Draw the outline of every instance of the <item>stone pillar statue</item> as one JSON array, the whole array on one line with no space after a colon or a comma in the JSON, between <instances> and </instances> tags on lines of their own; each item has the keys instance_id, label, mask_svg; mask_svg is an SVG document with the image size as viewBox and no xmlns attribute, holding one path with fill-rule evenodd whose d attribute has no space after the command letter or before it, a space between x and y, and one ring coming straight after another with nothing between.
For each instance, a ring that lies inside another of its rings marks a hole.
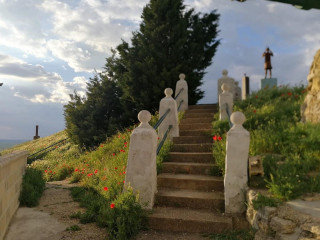
<instances>
[{"instance_id":1,"label":"stone pillar statue","mask_svg":"<svg viewBox=\"0 0 320 240\"><path fill-rule=\"evenodd\" d=\"M139 200L142 205L144 209L152 209L154 203L154 199L157 188L156 154L158 138L157 134L153 127L148 123L151 119L151 115L148 111L144 110L139 112L138 117L139 121L141 122L139 126L133 130L130 139L130 143L128 159L126 173L125 183L125 187L131 186L134 192L139 194Z\"/></svg>"},{"instance_id":2,"label":"stone pillar statue","mask_svg":"<svg viewBox=\"0 0 320 240\"><path fill-rule=\"evenodd\" d=\"M248 187L247 186L248 178L247 174L248 168L248 158L250 139L250 134L242 125L245 121L245 117L243 113L239 112L234 112L231 116L231 122L233 123L233 127L228 131L227 136L226 150L225 171L224 185L225 199L225 214L239 214L245 212L245 193Z\"/></svg>"},{"instance_id":3,"label":"stone pillar statue","mask_svg":"<svg viewBox=\"0 0 320 240\"><path fill-rule=\"evenodd\" d=\"M176 100L177 104L177 106L179 106L181 101L183 100L183 101L179 110L179 112L184 111L188 109L188 85L185 79L185 74L181 73L179 76L180 81L177 81L176 86L175 93L175 97L179 94ZM179 95L180 90L183 89L181 93Z\"/></svg>"},{"instance_id":4,"label":"stone pillar statue","mask_svg":"<svg viewBox=\"0 0 320 240\"><path fill-rule=\"evenodd\" d=\"M221 87L222 91L223 91L219 96L219 101L220 117L219 119L221 120L228 119L227 106L230 115L232 114L233 104L233 95L230 91L229 92L230 88L229 84L223 83Z\"/></svg>"},{"instance_id":5,"label":"stone pillar statue","mask_svg":"<svg viewBox=\"0 0 320 240\"><path fill-rule=\"evenodd\" d=\"M230 92L234 95L235 93L235 81L234 79L229 77L228 75L228 71L227 70L223 70L222 73L223 76L218 80L218 96L222 93L221 88L222 84L225 83L229 84L230 88Z\"/></svg>"},{"instance_id":6,"label":"stone pillar statue","mask_svg":"<svg viewBox=\"0 0 320 240\"><path fill-rule=\"evenodd\" d=\"M172 97L173 90L170 88L166 88L164 92L165 92L166 97L165 97L160 101L159 112L159 118L160 118L165 114L168 109L170 109L170 111L166 117L160 125L158 129L158 134L160 139L162 139L170 124L172 127L168 135L168 139L172 140L173 137L178 137L179 135L179 125L178 120L177 103Z\"/></svg>"}]
</instances>

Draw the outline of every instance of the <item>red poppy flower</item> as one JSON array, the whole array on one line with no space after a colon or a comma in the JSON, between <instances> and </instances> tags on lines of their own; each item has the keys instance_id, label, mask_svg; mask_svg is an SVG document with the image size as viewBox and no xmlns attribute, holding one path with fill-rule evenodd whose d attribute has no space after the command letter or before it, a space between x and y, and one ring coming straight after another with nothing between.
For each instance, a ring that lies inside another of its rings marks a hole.
<instances>
[{"instance_id":1,"label":"red poppy flower","mask_svg":"<svg viewBox=\"0 0 320 240\"><path fill-rule=\"evenodd\" d=\"M46 173L49 171L45 170L45 174Z\"/></svg>"},{"instance_id":2,"label":"red poppy flower","mask_svg":"<svg viewBox=\"0 0 320 240\"><path fill-rule=\"evenodd\" d=\"M213 136L213 140L216 141L217 141L217 136L215 136L217 135Z\"/></svg>"},{"instance_id":3,"label":"red poppy flower","mask_svg":"<svg viewBox=\"0 0 320 240\"><path fill-rule=\"evenodd\" d=\"M86 175L88 176L89 177L90 177L94 174L90 173Z\"/></svg>"},{"instance_id":4,"label":"red poppy flower","mask_svg":"<svg viewBox=\"0 0 320 240\"><path fill-rule=\"evenodd\" d=\"M290 96L293 94L290 92L287 93L289 97Z\"/></svg>"},{"instance_id":5,"label":"red poppy flower","mask_svg":"<svg viewBox=\"0 0 320 240\"><path fill-rule=\"evenodd\" d=\"M115 171L116 170L119 168L115 167Z\"/></svg>"},{"instance_id":6,"label":"red poppy flower","mask_svg":"<svg viewBox=\"0 0 320 240\"><path fill-rule=\"evenodd\" d=\"M100 146L102 149L104 145L101 144Z\"/></svg>"},{"instance_id":7,"label":"red poppy flower","mask_svg":"<svg viewBox=\"0 0 320 240\"><path fill-rule=\"evenodd\" d=\"M125 142L123 143L126 145L129 143Z\"/></svg>"},{"instance_id":8,"label":"red poppy flower","mask_svg":"<svg viewBox=\"0 0 320 240\"><path fill-rule=\"evenodd\" d=\"M125 152L125 150L121 149L120 152Z\"/></svg>"},{"instance_id":9,"label":"red poppy flower","mask_svg":"<svg viewBox=\"0 0 320 240\"><path fill-rule=\"evenodd\" d=\"M95 170L94 173L97 174L98 172L98 170Z\"/></svg>"},{"instance_id":10,"label":"red poppy flower","mask_svg":"<svg viewBox=\"0 0 320 240\"><path fill-rule=\"evenodd\" d=\"M115 156L115 153L111 154L114 156Z\"/></svg>"},{"instance_id":11,"label":"red poppy flower","mask_svg":"<svg viewBox=\"0 0 320 240\"><path fill-rule=\"evenodd\" d=\"M108 187L104 187L104 191L108 191Z\"/></svg>"},{"instance_id":12,"label":"red poppy flower","mask_svg":"<svg viewBox=\"0 0 320 240\"><path fill-rule=\"evenodd\" d=\"M257 94L255 97L256 98L258 98Z\"/></svg>"},{"instance_id":13,"label":"red poppy flower","mask_svg":"<svg viewBox=\"0 0 320 240\"><path fill-rule=\"evenodd\" d=\"M80 170L77 168L73 171L78 172Z\"/></svg>"},{"instance_id":14,"label":"red poppy flower","mask_svg":"<svg viewBox=\"0 0 320 240\"><path fill-rule=\"evenodd\" d=\"M222 140L221 136L219 136L218 139L220 142Z\"/></svg>"},{"instance_id":15,"label":"red poppy flower","mask_svg":"<svg viewBox=\"0 0 320 240\"><path fill-rule=\"evenodd\" d=\"M125 170L123 173L124 174L126 174Z\"/></svg>"},{"instance_id":16,"label":"red poppy flower","mask_svg":"<svg viewBox=\"0 0 320 240\"><path fill-rule=\"evenodd\" d=\"M284 96L284 93L282 93L281 96Z\"/></svg>"},{"instance_id":17,"label":"red poppy flower","mask_svg":"<svg viewBox=\"0 0 320 240\"><path fill-rule=\"evenodd\" d=\"M256 110L253 110L253 113L256 113Z\"/></svg>"},{"instance_id":18,"label":"red poppy flower","mask_svg":"<svg viewBox=\"0 0 320 240\"><path fill-rule=\"evenodd\" d=\"M52 173L52 170L48 171L51 173Z\"/></svg>"},{"instance_id":19,"label":"red poppy flower","mask_svg":"<svg viewBox=\"0 0 320 240\"><path fill-rule=\"evenodd\" d=\"M112 202L110 205L110 208L114 208L115 206L114 202L113 204Z\"/></svg>"}]
</instances>

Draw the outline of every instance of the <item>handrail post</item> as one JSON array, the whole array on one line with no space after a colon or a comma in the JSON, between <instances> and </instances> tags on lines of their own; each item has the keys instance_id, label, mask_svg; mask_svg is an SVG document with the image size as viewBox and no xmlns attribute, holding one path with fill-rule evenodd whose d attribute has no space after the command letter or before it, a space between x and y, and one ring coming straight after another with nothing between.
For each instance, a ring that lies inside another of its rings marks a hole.
<instances>
[{"instance_id":1,"label":"handrail post","mask_svg":"<svg viewBox=\"0 0 320 240\"><path fill-rule=\"evenodd\" d=\"M179 76L179 82L178 80L176 84L175 95L175 99L177 103L178 107L180 105L179 113L180 111L184 111L188 109L188 85L186 80L185 79L185 74L181 73ZM181 102L182 101L184 102Z\"/></svg>"},{"instance_id":2,"label":"handrail post","mask_svg":"<svg viewBox=\"0 0 320 240\"><path fill-rule=\"evenodd\" d=\"M231 122L233 123L233 127L228 131L227 136L226 150L225 171L224 183L225 203L225 214L242 214L245 210L245 192L247 191L248 177L247 168L248 170L248 159L250 139L250 134L242 125L245 121L245 117L243 113L239 112L234 112L231 116Z\"/></svg>"},{"instance_id":3,"label":"handrail post","mask_svg":"<svg viewBox=\"0 0 320 240\"><path fill-rule=\"evenodd\" d=\"M179 128L178 119L177 104L175 100L172 97L173 90L170 88L166 88L164 92L165 92L166 97L165 97L160 101L159 112L159 116L162 116L170 109L169 113L159 126L158 131L159 138L162 139L164 136L169 126L172 125L172 128L169 133L168 137L171 141L173 137L178 137L179 135Z\"/></svg>"},{"instance_id":4,"label":"handrail post","mask_svg":"<svg viewBox=\"0 0 320 240\"><path fill-rule=\"evenodd\" d=\"M219 100L220 116L220 120L223 120L228 118L228 114L229 111L229 115L233 114L232 113L233 105L233 94L230 92L229 91L230 87L229 84L223 83L221 87L221 88L223 91L219 96ZM226 111L228 108L228 112Z\"/></svg>"},{"instance_id":5,"label":"handrail post","mask_svg":"<svg viewBox=\"0 0 320 240\"><path fill-rule=\"evenodd\" d=\"M132 187L134 193L139 194L139 201L143 208L150 210L153 208L155 194L157 190L157 181L156 158L157 145L158 137L156 131L153 127L148 124L151 119L151 115L149 111L144 110L139 112L138 118L141 123L138 127L134 129L130 137L130 142L127 166L126 172L124 192L128 186Z\"/></svg>"}]
</instances>

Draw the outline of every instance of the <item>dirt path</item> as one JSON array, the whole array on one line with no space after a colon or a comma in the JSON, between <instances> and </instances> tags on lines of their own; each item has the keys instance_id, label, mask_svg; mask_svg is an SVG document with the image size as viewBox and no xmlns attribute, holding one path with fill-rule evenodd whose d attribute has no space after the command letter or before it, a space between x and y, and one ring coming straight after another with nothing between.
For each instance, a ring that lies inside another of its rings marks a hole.
<instances>
[{"instance_id":1,"label":"dirt path","mask_svg":"<svg viewBox=\"0 0 320 240\"><path fill-rule=\"evenodd\" d=\"M95 223L85 224L81 224L78 219L71 219L70 214L80 211L84 213L85 209L79 207L79 203L73 201L68 188L76 186L76 184L69 184L67 180L59 181L46 183L46 188L38 206L34 208L19 208L11 223L10 227L5 240L88 240L108 240L106 229L98 227ZM137 236L136 240L147 240L151 239L156 240L203 240L207 239L198 234L157 232L152 230L142 232ZM76 225L80 227L80 231L72 231L66 229Z\"/></svg>"}]
</instances>

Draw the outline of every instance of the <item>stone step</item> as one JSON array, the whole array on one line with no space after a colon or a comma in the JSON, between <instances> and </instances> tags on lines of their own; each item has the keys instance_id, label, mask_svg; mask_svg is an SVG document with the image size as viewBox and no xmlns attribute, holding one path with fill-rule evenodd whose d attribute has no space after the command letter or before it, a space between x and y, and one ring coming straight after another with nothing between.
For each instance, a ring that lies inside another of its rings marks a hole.
<instances>
[{"instance_id":1,"label":"stone step","mask_svg":"<svg viewBox=\"0 0 320 240\"><path fill-rule=\"evenodd\" d=\"M186 113L215 113L218 111L214 108L207 108L203 109L190 109L186 110L185 114Z\"/></svg>"},{"instance_id":2,"label":"stone step","mask_svg":"<svg viewBox=\"0 0 320 240\"><path fill-rule=\"evenodd\" d=\"M193 190L210 192L215 191L223 191L224 187L223 178L221 177L201 175L185 174L180 174L160 173L157 178L157 182L158 188L178 189Z\"/></svg>"},{"instance_id":3,"label":"stone step","mask_svg":"<svg viewBox=\"0 0 320 240\"><path fill-rule=\"evenodd\" d=\"M213 120L213 115L215 114L211 113L190 113L186 112L184 116L186 119L189 118L212 118Z\"/></svg>"},{"instance_id":4,"label":"stone step","mask_svg":"<svg viewBox=\"0 0 320 240\"><path fill-rule=\"evenodd\" d=\"M181 131L180 129L179 134L181 136L211 136L212 134L212 129L198 129L196 130L183 130Z\"/></svg>"},{"instance_id":5,"label":"stone step","mask_svg":"<svg viewBox=\"0 0 320 240\"><path fill-rule=\"evenodd\" d=\"M213 120L210 116L209 118L185 118L181 120L180 124L184 124L199 123L212 123Z\"/></svg>"},{"instance_id":6,"label":"stone step","mask_svg":"<svg viewBox=\"0 0 320 240\"><path fill-rule=\"evenodd\" d=\"M188 109L209 109L207 108L211 109L209 108L214 109L218 109L218 104L199 104L197 105L190 105L189 104Z\"/></svg>"},{"instance_id":7,"label":"stone step","mask_svg":"<svg viewBox=\"0 0 320 240\"><path fill-rule=\"evenodd\" d=\"M223 192L201 192L197 191L179 190L159 190L156 196L156 206L175 207L193 209L206 209L211 210L215 212L224 212L224 196Z\"/></svg>"},{"instance_id":8,"label":"stone step","mask_svg":"<svg viewBox=\"0 0 320 240\"><path fill-rule=\"evenodd\" d=\"M174 144L172 147L171 151L174 152L212 152L213 143L206 143L204 144Z\"/></svg>"},{"instance_id":9,"label":"stone step","mask_svg":"<svg viewBox=\"0 0 320 240\"><path fill-rule=\"evenodd\" d=\"M168 161L171 162L184 162L203 163L214 163L212 152L190 152L192 153L184 152L169 152L168 157Z\"/></svg>"},{"instance_id":10,"label":"stone step","mask_svg":"<svg viewBox=\"0 0 320 240\"><path fill-rule=\"evenodd\" d=\"M192 144L199 143L197 144L206 143L212 143L213 141L211 136L181 136L179 137L173 137L173 143L176 144Z\"/></svg>"},{"instance_id":11,"label":"stone step","mask_svg":"<svg viewBox=\"0 0 320 240\"><path fill-rule=\"evenodd\" d=\"M190 124L180 124L179 126L179 130L189 130L206 129L212 129L212 124L210 123L192 123Z\"/></svg>"},{"instance_id":12,"label":"stone step","mask_svg":"<svg viewBox=\"0 0 320 240\"><path fill-rule=\"evenodd\" d=\"M177 232L210 233L221 233L227 230L232 230L233 228L232 217L226 217L216 213L213 213L207 210L195 210L175 208L168 208L158 207L153 209L153 213L148 217L150 228L156 230L168 231Z\"/></svg>"},{"instance_id":13,"label":"stone step","mask_svg":"<svg viewBox=\"0 0 320 240\"><path fill-rule=\"evenodd\" d=\"M179 162L166 162L162 163L162 173L184 174L193 174L210 175L211 169L216 166L215 165L210 163L197 163Z\"/></svg>"}]
</instances>

